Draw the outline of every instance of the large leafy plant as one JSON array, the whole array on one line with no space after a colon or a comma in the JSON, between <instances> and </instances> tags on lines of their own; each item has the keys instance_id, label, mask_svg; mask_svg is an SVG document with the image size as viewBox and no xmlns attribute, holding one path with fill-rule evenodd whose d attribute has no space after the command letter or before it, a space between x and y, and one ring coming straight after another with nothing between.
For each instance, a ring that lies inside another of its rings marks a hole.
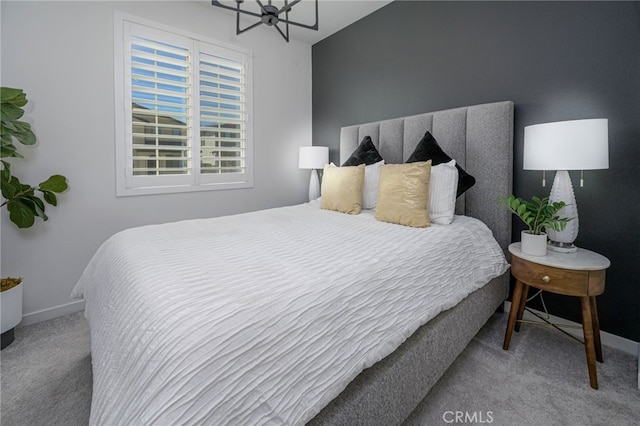
<instances>
[{"instance_id":1,"label":"large leafy plant","mask_svg":"<svg viewBox=\"0 0 640 426\"><path fill-rule=\"evenodd\" d=\"M517 216L529 227L529 231L535 235L540 235L543 229L547 228L556 231L560 231L564 230L567 224L573 218L559 217L558 213L566 204L562 201L549 203L549 197L541 198L533 196L531 201L527 201L512 195L501 197L500 203L506 206L511 212Z\"/></svg>"},{"instance_id":2,"label":"large leafy plant","mask_svg":"<svg viewBox=\"0 0 640 426\"><path fill-rule=\"evenodd\" d=\"M1 126L0 130L1 140L0 154L1 160L0 183L3 200L0 207L7 206L10 220L20 228L29 228L34 224L36 216L45 221L49 219L45 213L45 202L53 206L57 205L57 193L61 193L67 190L68 186L66 177L56 174L35 186L22 183L17 177L12 174L11 165L6 159L11 158L23 158L14 142L26 145L32 145L36 144L36 138L29 123L20 120L24 114L23 108L27 103L26 94L20 89L1 87Z\"/></svg>"}]
</instances>

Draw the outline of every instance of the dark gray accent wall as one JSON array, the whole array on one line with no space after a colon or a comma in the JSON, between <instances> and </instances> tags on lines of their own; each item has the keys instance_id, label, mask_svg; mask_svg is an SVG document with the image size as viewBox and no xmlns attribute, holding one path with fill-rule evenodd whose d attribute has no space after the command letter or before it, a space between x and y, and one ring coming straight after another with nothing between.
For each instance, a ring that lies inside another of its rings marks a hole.
<instances>
[{"instance_id":1,"label":"dark gray accent wall","mask_svg":"<svg viewBox=\"0 0 640 426\"><path fill-rule=\"evenodd\" d=\"M331 160L338 163L339 130L342 126L473 104L509 100L515 102L514 193L520 197L546 196L554 174L547 173L548 187L541 187L541 172L522 171L523 135L525 126L538 123L587 118L609 118L610 169L585 172L585 187L579 187L579 172L571 172L580 215L580 230L576 245L605 254L613 264L607 272L606 292L598 298L601 330L640 342L640 97L640 4L633 2L450 2L396 1L313 46L313 144L330 146ZM549 295L544 298L552 314L580 322L580 307L578 299ZM514 219L514 241L519 241L522 225Z\"/></svg>"}]
</instances>

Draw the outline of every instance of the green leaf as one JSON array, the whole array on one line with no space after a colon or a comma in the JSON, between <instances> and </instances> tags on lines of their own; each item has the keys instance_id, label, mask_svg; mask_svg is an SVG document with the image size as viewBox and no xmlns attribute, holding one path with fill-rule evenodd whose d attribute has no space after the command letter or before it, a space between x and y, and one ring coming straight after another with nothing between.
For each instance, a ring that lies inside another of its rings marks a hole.
<instances>
[{"instance_id":1,"label":"green leaf","mask_svg":"<svg viewBox=\"0 0 640 426\"><path fill-rule=\"evenodd\" d=\"M1 192L3 196L7 199L10 198L5 196L6 192L7 194L11 192L11 190L9 187L7 191L5 191L5 187L8 187L12 177L11 174L10 167L4 167L0 173L0 187L2 188ZM3 163L5 163L4 160Z\"/></svg>"},{"instance_id":2,"label":"green leaf","mask_svg":"<svg viewBox=\"0 0 640 426\"><path fill-rule=\"evenodd\" d=\"M25 158L17 152L16 147L12 144L8 145L3 143L1 147L0 148L0 158Z\"/></svg>"},{"instance_id":3,"label":"green leaf","mask_svg":"<svg viewBox=\"0 0 640 426\"><path fill-rule=\"evenodd\" d=\"M51 205L56 206L57 206L57 198L55 194L53 192L49 191L42 191L44 200Z\"/></svg>"},{"instance_id":4,"label":"green leaf","mask_svg":"<svg viewBox=\"0 0 640 426\"><path fill-rule=\"evenodd\" d=\"M28 123L18 122L14 122L18 130L13 136L21 143L25 145L34 145L36 142L36 137Z\"/></svg>"},{"instance_id":5,"label":"green leaf","mask_svg":"<svg viewBox=\"0 0 640 426\"><path fill-rule=\"evenodd\" d=\"M59 193L63 192L68 189L67 181L65 176L60 175L54 175L50 177L45 181L40 183L38 189L42 191L50 191L54 192Z\"/></svg>"},{"instance_id":6,"label":"green leaf","mask_svg":"<svg viewBox=\"0 0 640 426\"><path fill-rule=\"evenodd\" d=\"M26 95L22 89L11 88L7 87L0 87L0 98L3 103L11 103L20 107L25 106L27 102Z\"/></svg>"},{"instance_id":7,"label":"green leaf","mask_svg":"<svg viewBox=\"0 0 640 426\"><path fill-rule=\"evenodd\" d=\"M35 219L35 213L31 207L22 202L22 200L12 200L7 204L7 208L10 214L9 216L10 220L20 228L28 228L34 225Z\"/></svg>"},{"instance_id":8,"label":"green leaf","mask_svg":"<svg viewBox=\"0 0 640 426\"><path fill-rule=\"evenodd\" d=\"M24 110L21 108L11 103L4 102L4 99L0 106L0 113L2 118L2 122L9 121L17 120L24 115Z\"/></svg>"},{"instance_id":9,"label":"green leaf","mask_svg":"<svg viewBox=\"0 0 640 426\"><path fill-rule=\"evenodd\" d=\"M22 185L18 179L14 176L9 176L9 180L2 180L2 187L1 189L2 195L5 199L10 200L14 198L22 189Z\"/></svg>"},{"instance_id":10,"label":"green leaf","mask_svg":"<svg viewBox=\"0 0 640 426\"><path fill-rule=\"evenodd\" d=\"M28 196L24 198L26 198L31 202L32 202L34 206L34 210L37 216L41 218L45 221L49 220L48 219L47 215L45 213L45 205L43 201L39 198L36 196Z\"/></svg>"},{"instance_id":11,"label":"green leaf","mask_svg":"<svg viewBox=\"0 0 640 426\"><path fill-rule=\"evenodd\" d=\"M45 207L45 205L43 201L38 197L30 194L31 195L26 195L24 198L30 202L34 204L35 211L44 213ZM39 217L42 214L38 214Z\"/></svg>"},{"instance_id":12,"label":"green leaf","mask_svg":"<svg viewBox=\"0 0 640 426\"><path fill-rule=\"evenodd\" d=\"M39 198L32 193L28 194L15 198L27 206L31 209L35 216L42 218L45 222L48 218L44 212L45 208L44 202Z\"/></svg>"},{"instance_id":13,"label":"green leaf","mask_svg":"<svg viewBox=\"0 0 640 426\"><path fill-rule=\"evenodd\" d=\"M15 132L20 133L24 133L31 132L32 130L31 124L27 122L21 121L17 121L17 120L12 122L14 129Z\"/></svg>"}]
</instances>

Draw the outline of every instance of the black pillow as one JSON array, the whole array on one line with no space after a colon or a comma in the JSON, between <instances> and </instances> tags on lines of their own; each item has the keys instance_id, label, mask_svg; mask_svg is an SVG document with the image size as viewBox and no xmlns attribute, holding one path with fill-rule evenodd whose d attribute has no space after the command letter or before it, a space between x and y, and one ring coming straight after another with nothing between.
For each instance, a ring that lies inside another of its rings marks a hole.
<instances>
[{"instance_id":1,"label":"black pillow","mask_svg":"<svg viewBox=\"0 0 640 426\"><path fill-rule=\"evenodd\" d=\"M444 152L430 132L428 130L417 145L414 151L406 162L408 163L432 160L432 166L451 161L453 159ZM459 175L456 197L458 197L473 186L476 181L474 177L467 173L456 161L456 165Z\"/></svg>"},{"instance_id":2,"label":"black pillow","mask_svg":"<svg viewBox=\"0 0 640 426\"><path fill-rule=\"evenodd\" d=\"M365 136L361 142L351 155L341 166L357 166L361 164L369 165L377 163L384 160L374 145L370 136Z\"/></svg>"}]
</instances>

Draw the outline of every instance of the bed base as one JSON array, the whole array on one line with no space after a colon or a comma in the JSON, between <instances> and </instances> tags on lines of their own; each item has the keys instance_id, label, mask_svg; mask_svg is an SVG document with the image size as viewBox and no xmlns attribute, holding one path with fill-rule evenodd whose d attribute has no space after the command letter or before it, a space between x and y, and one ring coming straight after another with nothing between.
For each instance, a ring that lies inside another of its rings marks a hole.
<instances>
[{"instance_id":1,"label":"bed base","mask_svg":"<svg viewBox=\"0 0 640 426\"><path fill-rule=\"evenodd\" d=\"M508 272L474 292L455 307L441 313L432 320L421 327L394 352L359 375L349 384L345 390L307 424L314 426L325 425L350 425L383 426L398 425L408 418L412 412L487 321L505 300L508 290Z\"/></svg>"}]
</instances>

